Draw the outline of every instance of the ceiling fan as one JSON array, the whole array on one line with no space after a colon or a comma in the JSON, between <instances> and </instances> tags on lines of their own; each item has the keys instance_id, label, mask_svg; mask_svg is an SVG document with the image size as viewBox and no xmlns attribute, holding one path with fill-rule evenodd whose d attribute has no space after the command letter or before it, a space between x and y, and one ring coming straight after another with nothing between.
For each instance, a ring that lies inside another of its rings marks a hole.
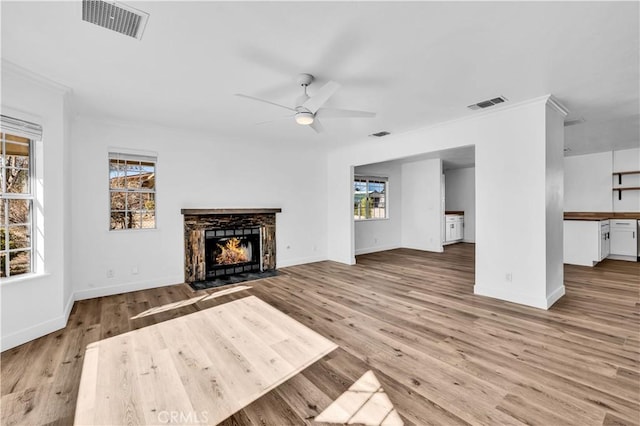
<instances>
[{"instance_id":1,"label":"ceiling fan","mask_svg":"<svg viewBox=\"0 0 640 426\"><path fill-rule=\"evenodd\" d=\"M304 91L297 99L294 107L290 107L266 100L243 94L235 94L237 96L277 106L288 110L295 113L282 118L286 119L294 118L296 123L308 126L318 133L323 132L323 127L318 118L368 118L375 117L375 113L371 112L330 108L324 108L322 107L327 101L340 87L338 83L330 81L319 89L312 97L307 94L307 87L314 81L314 76L309 74L300 74L297 79L298 84L302 86ZM271 122L277 120L272 120L263 123Z\"/></svg>"}]
</instances>

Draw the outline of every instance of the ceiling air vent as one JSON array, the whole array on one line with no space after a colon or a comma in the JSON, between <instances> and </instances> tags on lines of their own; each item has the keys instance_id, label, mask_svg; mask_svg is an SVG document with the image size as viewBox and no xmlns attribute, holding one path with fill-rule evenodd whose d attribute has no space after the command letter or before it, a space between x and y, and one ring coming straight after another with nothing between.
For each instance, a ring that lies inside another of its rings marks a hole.
<instances>
[{"instance_id":1,"label":"ceiling air vent","mask_svg":"<svg viewBox=\"0 0 640 426\"><path fill-rule=\"evenodd\" d=\"M508 99L503 96L501 96L489 100L478 102L478 103L467 106L470 109L475 110L487 108L498 104L506 102Z\"/></svg>"},{"instance_id":2,"label":"ceiling air vent","mask_svg":"<svg viewBox=\"0 0 640 426\"><path fill-rule=\"evenodd\" d=\"M389 133L391 132L386 131L379 131L381 132L374 133L368 136L381 137L391 134Z\"/></svg>"},{"instance_id":3,"label":"ceiling air vent","mask_svg":"<svg viewBox=\"0 0 640 426\"><path fill-rule=\"evenodd\" d=\"M123 4L114 2L108 2L100 0L83 0L82 5L82 19L86 21L116 32L135 38L140 39L146 26L149 14Z\"/></svg>"}]
</instances>

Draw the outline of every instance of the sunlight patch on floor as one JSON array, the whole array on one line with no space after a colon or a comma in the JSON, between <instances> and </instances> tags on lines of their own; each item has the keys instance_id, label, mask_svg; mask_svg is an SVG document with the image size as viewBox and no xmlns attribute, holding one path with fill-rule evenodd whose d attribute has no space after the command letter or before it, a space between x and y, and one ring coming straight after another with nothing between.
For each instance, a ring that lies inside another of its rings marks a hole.
<instances>
[{"instance_id":1,"label":"sunlight patch on floor","mask_svg":"<svg viewBox=\"0 0 640 426\"><path fill-rule=\"evenodd\" d=\"M314 418L316 422L344 424L363 424L369 426L402 426L404 423L372 371L368 371L345 392L341 395L321 413Z\"/></svg>"},{"instance_id":2,"label":"sunlight patch on floor","mask_svg":"<svg viewBox=\"0 0 640 426\"><path fill-rule=\"evenodd\" d=\"M214 293L196 297L181 301L171 303L149 309L130 318L132 320L167 311L194 304L200 301L205 301L209 300L244 290L252 288L251 286L240 285L242 286L239 286L219 291Z\"/></svg>"}]
</instances>

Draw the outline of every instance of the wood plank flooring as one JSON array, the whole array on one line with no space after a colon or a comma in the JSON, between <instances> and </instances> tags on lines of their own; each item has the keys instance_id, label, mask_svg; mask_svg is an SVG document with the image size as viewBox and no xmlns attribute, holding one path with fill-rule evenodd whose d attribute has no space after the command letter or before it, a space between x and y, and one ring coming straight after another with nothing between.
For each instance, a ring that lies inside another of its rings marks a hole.
<instances>
[{"instance_id":1,"label":"wood plank flooring","mask_svg":"<svg viewBox=\"0 0 640 426\"><path fill-rule=\"evenodd\" d=\"M95 342L87 346L76 407L75 424L80 425L154 424L165 423L171 416L186 419L206 418L207 422L217 424L337 348L335 344L254 296L247 297Z\"/></svg>"},{"instance_id":2,"label":"wood plank flooring","mask_svg":"<svg viewBox=\"0 0 640 426\"><path fill-rule=\"evenodd\" d=\"M76 302L66 328L1 354L1 425L72 424L86 344L244 297L255 295L341 347L224 421L223 425L319 425L312 420L370 369L407 425L520 424L559 425L640 425L640 264L606 260L594 268L565 265L566 294L549 312L473 295L474 267L474 245L467 244L448 245L442 254L403 249L358 256L358 265L350 266L326 262L283 268L280 276L248 283L252 288L216 298L204 299L168 310L154 308L207 294L193 291L184 284ZM151 314L132 318L148 310Z\"/></svg>"}]
</instances>

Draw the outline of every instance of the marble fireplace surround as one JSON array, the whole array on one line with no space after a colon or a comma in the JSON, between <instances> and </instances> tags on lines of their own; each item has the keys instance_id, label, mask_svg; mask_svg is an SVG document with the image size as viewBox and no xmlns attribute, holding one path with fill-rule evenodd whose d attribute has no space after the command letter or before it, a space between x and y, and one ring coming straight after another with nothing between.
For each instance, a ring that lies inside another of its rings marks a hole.
<instances>
[{"instance_id":1,"label":"marble fireplace surround","mask_svg":"<svg viewBox=\"0 0 640 426\"><path fill-rule=\"evenodd\" d=\"M205 231L220 229L261 227L261 260L263 271L276 270L276 221L275 214L281 212L281 208L251 208L215 209L180 209L184 219L185 269L185 283L192 283L206 280L205 241Z\"/></svg>"}]
</instances>

